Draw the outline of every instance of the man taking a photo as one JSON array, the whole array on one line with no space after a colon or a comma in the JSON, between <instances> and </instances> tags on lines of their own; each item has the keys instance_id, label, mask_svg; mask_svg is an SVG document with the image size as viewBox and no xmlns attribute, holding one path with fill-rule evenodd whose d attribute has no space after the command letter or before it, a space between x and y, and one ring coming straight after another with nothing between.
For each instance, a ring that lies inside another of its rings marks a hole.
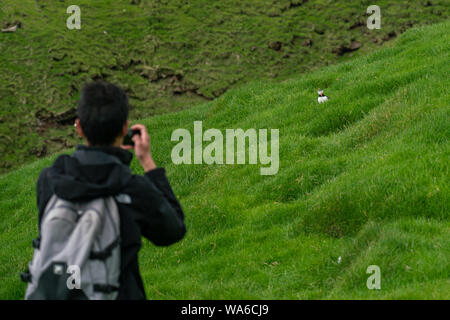
<instances>
[{"instance_id":1,"label":"man taking a photo","mask_svg":"<svg viewBox=\"0 0 450 320\"><path fill-rule=\"evenodd\" d=\"M83 88L78 107L78 117L75 123L77 133L85 140L86 146L78 146L73 154L59 156L52 166L42 171L37 184L37 202L39 210L39 229L47 204L53 195L71 202L77 202L112 196L116 199L120 220L120 282L117 299L145 299L146 297L138 265L138 252L141 247L141 237L144 236L158 246L167 246L181 240L186 232L183 211L170 186L163 168L157 168L151 154L149 135L145 126L137 124L131 128L138 133L132 137L135 146L124 146L123 141L129 130L128 111L129 107L127 95L117 86L102 82L93 82ZM129 166L133 156L130 149L134 149L135 154L145 172L143 176L132 174Z\"/></svg>"}]
</instances>

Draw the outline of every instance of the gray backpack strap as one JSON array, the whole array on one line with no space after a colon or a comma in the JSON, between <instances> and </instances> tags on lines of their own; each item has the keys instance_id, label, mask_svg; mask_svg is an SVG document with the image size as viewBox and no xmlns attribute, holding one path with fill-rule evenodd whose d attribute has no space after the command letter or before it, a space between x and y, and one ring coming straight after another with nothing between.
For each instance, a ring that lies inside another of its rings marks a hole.
<instances>
[{"instance_id":1,"label":"gray backpack strap","mask_svg":"<svg viewBox=\"0 0 450 320\"><path fill-rule=\"evenodd\" d=\"M26 294L26 299L79 299L79 298L100 300L116 298L118 293L120 270L120 223L117 205L112 197L96 199L88 202L74 203L61 199L54 195L48 203L43 216L41 226L41 237L39 246L35 249L33 259L29 266L29 283Z\"/></svg>"},{"instance_id":2,"label":"gray backpack strap","mask_svg":"<svg viewBox=\"0 0 450 320\"><path fill-rule=\"evenodd\" d=\"M102 223L98 232L98 235L92 246L87 263L82 274L82 281L85 285L83 289L89 299L98 300L107 300L116 299L118 294L120 273L120 228L118 208L116 202L112 197L95 200L88 205L93 207L102 218Z\"/></svg>"}]
</instances>

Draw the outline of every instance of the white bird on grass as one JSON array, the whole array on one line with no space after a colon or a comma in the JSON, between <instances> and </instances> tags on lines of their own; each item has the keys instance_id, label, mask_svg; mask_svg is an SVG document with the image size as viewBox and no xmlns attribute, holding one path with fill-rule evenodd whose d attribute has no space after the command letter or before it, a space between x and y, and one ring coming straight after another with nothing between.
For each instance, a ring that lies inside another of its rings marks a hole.
<instances>
[{"instance_id":1,"label":"white bird on grass","mask_svg":"<svg viewBox=\"0 0 450 320\"><path fill-rule=\"evenodd\" d=\"M323 103L329 100L328 96L325 96L323 92L323 90L319 89L318 92L319 95L318 100L319 103Z\"/></svg>"}]
</instances>

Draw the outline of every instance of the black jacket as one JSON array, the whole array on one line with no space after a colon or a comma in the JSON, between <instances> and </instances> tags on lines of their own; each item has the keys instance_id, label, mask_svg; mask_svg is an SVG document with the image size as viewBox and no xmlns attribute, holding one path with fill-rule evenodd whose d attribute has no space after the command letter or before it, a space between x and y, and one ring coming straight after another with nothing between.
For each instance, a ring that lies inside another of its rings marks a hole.
<instances>
[{"instance_id":1,"label":"black jacket","mask_svg":"<svg viewBox=\"0 0 450 320\"><path fill-rule=\"evenodd\" d=\"M142 176L132 174L129 165L133 156L130 152L114 147L94 147L78 146L75 152L71 155L63 155L57 158L52 166L43 170L40 175L37 185L37 203L39 210L39 216L38 221L40 230L41 219L48 201L54 193L61 198L71 201L87 200L105 196L115 196L121 194L129 195L123 203L118 202L121 234L121 267L120 286L118 299L146 299L145 292L138 265L138 252L141 247L141 237L143 236L159 246L166 246L174 243L182 239L186 231L182 209L173 192L162 168L153 169Z\"/></svg>"}]
</instances>

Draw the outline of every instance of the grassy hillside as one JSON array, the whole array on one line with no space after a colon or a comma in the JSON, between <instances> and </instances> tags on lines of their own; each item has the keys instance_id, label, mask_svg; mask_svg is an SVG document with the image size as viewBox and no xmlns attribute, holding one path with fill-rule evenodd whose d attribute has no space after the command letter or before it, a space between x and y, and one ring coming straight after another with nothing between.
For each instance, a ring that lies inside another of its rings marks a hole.
<instances>
[{"instance_id":1,"label":"grassy hillside","mask_svg":"<svg viewBox=\"0 0 450 320\"><path fill-rule=\"evenodd\" d=\"M168 248L157 248L146 241L140 256L141 269L149 297L153 299L315 299L352 298L373 299L388 298L405 299L450 298L450 222L449 158L450 114L449 75L450 27L448 23L410 30L397 39L394 46L281 83L262 81L231 90L218 99L187 110L143 120L152 134L153 153L158 164L165 167L184 208L189 232L182 242ZM192 129L195 120L202 120L204 128L216 128L223 131L228 128L274 128L280 130L280 170L275 176L260 176L260 165L173 165L169 156L175 143L170 141L172 131L177 128ZM51 164L53 156L35 162L0 177L0 297L4 299L22 299L25 287L18 279L18 272L24 269L32 254L31 239L36 236L35 182L41 169ZM378 265L381 269L381 290L367 290L368 265ZM323 87L332 100L320 106L316 100L316 90ZM133 171L142 172L134 161Z\"/></svg>"},{"instance_id":2,"label":"grassy hillside","mask_svg":"<svg viewBox=\"0 0 450 320\"><path fill-rule=\"evenodd\" d=\"M70 112L76 103L81 85L92 79L104 79L122 84L130 96L134 109L131 116L136 119L185 108L220 96L228 89L256 79L282 79L346 59L351 56L372 51L412 26L434 23L448 19L450 11L445 0L377 1L382 10L382 30L368 30L366 26L368 1L296 0L182 0L106 0L102 1L78 0L74 2L66 0L0 0L0 23L2 28L19 24L20 28L14 33L0 33L0 174L22 164L74 145L76 138L71 134L74 114ZM75 3L81 7L81 31L66 29L67 7ZM69 111L61 118L51 116Z\"/></svg>"}]
</instances>

